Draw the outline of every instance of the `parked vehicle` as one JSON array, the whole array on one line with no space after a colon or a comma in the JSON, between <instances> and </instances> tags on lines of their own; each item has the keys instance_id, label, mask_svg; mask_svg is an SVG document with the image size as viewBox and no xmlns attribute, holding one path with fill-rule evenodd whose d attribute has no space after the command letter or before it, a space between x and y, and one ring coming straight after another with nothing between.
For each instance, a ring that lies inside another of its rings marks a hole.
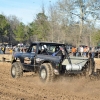
<instances>
[{"instance_id":1,"label":"parked vehicle","mask_svg":"<svg viewBox=\"0 0 100 100\"><path fill-rule=\"evenodd\" d=\"M49 82L54 80L56 76L58 76L66 74L78 74L89 75L91 74L93 70L92 70L93 65L90 60L89 58L79 57L70 57L66 48L66 46L65 44L51 43L39 42L35 42L31 44L26 53L15 53L13 56L11 71L11 75L13 78L17 78L22 77L24 72L32 72L39 73L39 76L41 80L45 82ZM91 64L92 66L90 66Z\"/></svg>"}]
</instances>

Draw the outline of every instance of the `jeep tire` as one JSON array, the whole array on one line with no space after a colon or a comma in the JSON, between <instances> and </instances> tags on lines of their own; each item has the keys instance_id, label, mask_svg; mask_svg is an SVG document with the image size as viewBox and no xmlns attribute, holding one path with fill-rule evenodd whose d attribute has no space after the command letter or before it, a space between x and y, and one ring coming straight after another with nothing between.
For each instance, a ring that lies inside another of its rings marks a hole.
<instances>
[{"instance_id":1,"label":"jeep tire","mask_svg":"<svg viewBox=\"0 0 100 100\"><path fill-rule=\"evenodd\" d=\"M91 58L90 60L89 71L89 75L92 75L94 71L95 65L94 59Z\"/></svg>"},{"instance_id":2,"label":"jeep tire","mask_svg":"<svg viewBox=\"0 0 100 100\"><path fill-rule=\"evenodd\" d=\"M11 76L14 78L18 78L22 76L23 76L23 71L22 64L19 62L15 62L12 64L11 71Z\"/></svg>"},{"instance_id":3,"label":"jeep tire","mask_svg":"<svg viewBox=\"0 0 100 100\"><path fill-rule=\"evenodd\" d=\"M41 81L44 82L52 82L54 80L55 76L55 74L53 72L53 68L51 64L49 63L45 63L40 66L39 75Z\"/></svg>"}]
</instances>

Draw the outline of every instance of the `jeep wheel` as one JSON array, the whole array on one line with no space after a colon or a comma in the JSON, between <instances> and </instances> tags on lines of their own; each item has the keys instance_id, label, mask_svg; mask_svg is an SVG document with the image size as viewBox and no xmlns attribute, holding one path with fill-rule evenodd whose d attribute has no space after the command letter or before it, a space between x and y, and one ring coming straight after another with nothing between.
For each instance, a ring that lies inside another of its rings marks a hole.
<instances>
[{"instance_id":1,"label":"jeep wheel","mask_svg":"<svg viewBox=\"0 0 100 100\"><path fill-rule=\"evenodd\" d=\"M94 71L95 65L95 63L93 59L90 59L89 71L89 75L92 75Z\"/></svg>"},{"instance_id":2,"label":"jeep wheel","mask_svg":"<svg viewBox=\"0 0 100 100\"><path fill-rule=\"evenodd\" d=\"M90 60L87 65L87 69L85 71L85 75L87 76L91 76L93 74L94 70L94 64L93 60L90 59Z\"/></svg>"},{"instance_id":3,"label":"jeep wheel","mask_svg":"<svg viewBox=\"0 0 100 100\"><path fill-rule=\"evenodd\" d=\"M53 72L53 69L51 64L49 63L45 63L41 65L40 68L39 72L39 76L42 82L52 82L55 76Z\"/></svg>"},{"instance_id":4,"label":"jeep wheel","mask_svg":"<svg viewBox=\"0 0 100 100\"><path fill-rule=\"evenodd\" d=\"M16 62L12 64L11 71L11 76L14 78L18 78L22 76L23 76L23 72L22 65L20 62Z\"/></svg>"}]
</instances>

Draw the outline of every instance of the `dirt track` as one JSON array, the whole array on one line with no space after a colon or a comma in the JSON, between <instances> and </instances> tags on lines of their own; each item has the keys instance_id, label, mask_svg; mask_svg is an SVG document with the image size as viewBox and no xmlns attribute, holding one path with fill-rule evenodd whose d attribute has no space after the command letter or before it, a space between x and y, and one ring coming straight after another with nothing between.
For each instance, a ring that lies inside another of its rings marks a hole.
<instances>
[{"instance_id":1,"label":"dirt track","mask_svg":"<svg viewBox=\"0 0 100 100\"><path fill-rule=\"evenodd\" d=\"M34 73L23 74L25 75L22 78L18 79L13 79L10 75L10 63L1 63L0 61L0 100L100 100L100 80L91 80L88 78L80 77L82 78L62 78L53 83L49 84L45 84L41 83L37 75L34 75Z\"/></svg>"}]
</instances>

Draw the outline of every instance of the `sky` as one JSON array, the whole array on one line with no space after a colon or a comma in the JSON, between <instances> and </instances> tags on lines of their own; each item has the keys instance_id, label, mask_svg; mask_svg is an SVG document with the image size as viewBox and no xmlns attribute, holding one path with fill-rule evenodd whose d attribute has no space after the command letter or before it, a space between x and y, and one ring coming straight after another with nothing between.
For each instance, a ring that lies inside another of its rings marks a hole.
<instances>
[{"instance_id":1,"label":"sky","mask_svg":"<svg viewBox=\"0 0 100 100\"><path fill-rule=\"evenodd\" d=\"M41 9L43 4L44 4L44 8L48 8L50 4L54 4L54 3L58 1L56 0L0 0L0 14L4 14L6 16L15 15L19 20L25 24L27 24L33 21L36 16L36 14L37 14L43 10Z\"/></svg>"}]
</instances>

